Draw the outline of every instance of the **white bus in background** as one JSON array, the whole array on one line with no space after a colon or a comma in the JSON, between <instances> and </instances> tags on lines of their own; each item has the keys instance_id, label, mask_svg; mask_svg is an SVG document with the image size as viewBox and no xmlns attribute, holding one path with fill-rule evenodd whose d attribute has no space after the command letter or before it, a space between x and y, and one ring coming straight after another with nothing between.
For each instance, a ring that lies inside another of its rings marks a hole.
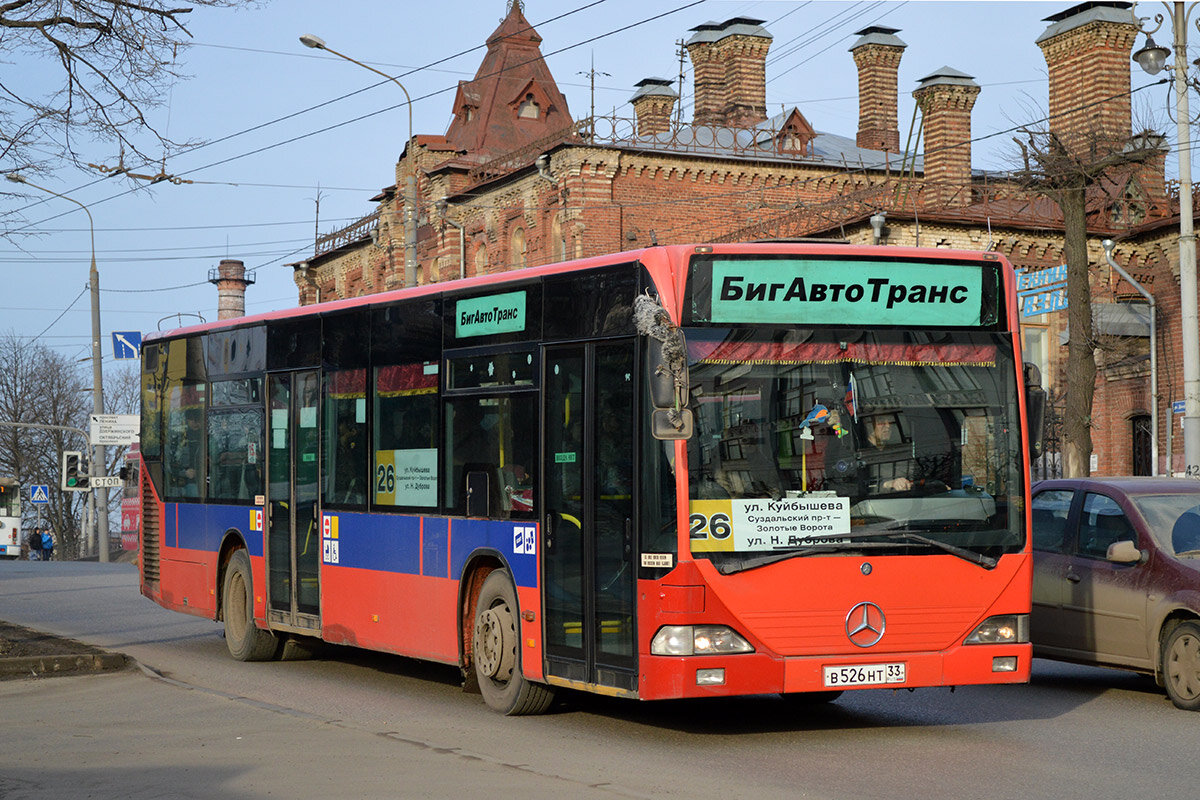
<instances>
[{"instance_id":1,"label":"white bus in background","mask_svg":"<svg viewBox=\"0 0 1200 800\"><path fill-rule=\"evenodd\" d=\"M19 483L15 478L0 477L0 557L15 559L20 557L22 545L20 498L20 488Z\"/></svg>"}]
</instances>

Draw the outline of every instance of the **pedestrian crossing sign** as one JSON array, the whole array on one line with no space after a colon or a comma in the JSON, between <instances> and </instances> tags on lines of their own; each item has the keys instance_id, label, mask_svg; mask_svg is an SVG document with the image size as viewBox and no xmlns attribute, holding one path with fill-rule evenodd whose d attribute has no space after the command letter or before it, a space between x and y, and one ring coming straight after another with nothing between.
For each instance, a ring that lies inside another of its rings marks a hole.
<instances>
[{"instance_id":1,"label":"pedestrian crossing sign","mask_svg":"<svg viewBox=\"0 0 1200 800\"><path fill-rule=\"evenodd\" d=\"M34 485L30 487L30 502L34 504L49 504L48 485Z\"/></svg>"}]
</instances>

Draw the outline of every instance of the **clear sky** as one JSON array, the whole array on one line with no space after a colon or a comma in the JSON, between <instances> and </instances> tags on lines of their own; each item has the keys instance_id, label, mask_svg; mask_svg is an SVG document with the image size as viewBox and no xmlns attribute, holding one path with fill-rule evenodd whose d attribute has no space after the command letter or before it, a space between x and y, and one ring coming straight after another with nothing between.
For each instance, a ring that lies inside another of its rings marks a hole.
<instances>
[{"instance_id":1,"label":"clear sky","mask_svg":"<svg viewBox=\"0 0 1200 800\"><path fill-rule=\"evenodd\" d=\"M391 183L409 123L400 90L364 69L298 43L300 34L315 33L333 48L399 77L413 99L413 127L417 134L445 133L457 81L472 78L482 58L484 41L505 14L505 0L348 0L275 0L247 10L198 9L189 16L194 45L178 56L190 78L178 84L154 120L174 138L211 142L168 163L165 172L195 181L181 186L162 183L131 192L129 183L67 168L41 182L88 205L95 219L106 370L112 367L111 330L151 331L216 317L216 290L206 279L221 258L241 258L258 279L247 291L248 314L293 306L298 299L289 267L311 251L319 197L319 229L325 234L371 212L370 197ZM595 111L633 117L628 100L642 77L678 77L677 43L701 23L745 15L762 19L774 38L767 62L767 109L797 106L816 129L853 137L857 129L857 73L848 49L860 29L874 23L894 27L908 46L899 71L901 144L906 140L918 80L946 64L973 76L982 88L973 113L973 136L986 136L1044 116L1047 103L1046 64L1034 41L1048 27L1043 18L1074 5L1069 2L801 2L785 0L526 0L525 15L543 37L542 50L576 120L589 114L589 70L595 65ZM28 199L0 198L0 207L22 211L17 234L0 239L0 332L31 338L80 359L89 354L90 317L86 286L89 252L86 216L70 203L37 193ZM1012 134L1002 134L974 145L974 167L1000 169L1014 165ZM1133 107L1166 128L1167 88L1140 92ZM0 69L38 69L57 80L53 63L17 60ZM87 160L113 166L118 154L97 144ZM684 88L685 117L690 117L691 71ZM1157 3L1138 8L1143 15L1162 11ZM1133 86L1152 82L1137 69Z\"/></svg>"}]
</instances>

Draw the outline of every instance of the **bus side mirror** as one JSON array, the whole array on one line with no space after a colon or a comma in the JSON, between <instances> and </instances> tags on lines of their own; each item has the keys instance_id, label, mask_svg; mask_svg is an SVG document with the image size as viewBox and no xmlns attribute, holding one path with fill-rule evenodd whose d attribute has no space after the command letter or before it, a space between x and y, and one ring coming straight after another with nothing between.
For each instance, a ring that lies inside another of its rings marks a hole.
<instances>
[{"instance_id":1,"label":"bus side mirror","mask_svg":"<svg viewBox=\"0 0 1200 800\"><path fill-rule=\"evenodd\" d=\"M694 418L692 410L688 408L684 408L677 412L667 409L656 409L652 412L651 425L652 436L656 439L663 440L690 439L694 429ZM679 413L678 422L672 420L672 413Z\"/></svg>"},{"instance_id":2,"label":"bus side mirror","mask_svg":"<svg viewBox=\"0 0 1200 800\"><path fill-rule=\"evenodd\" d=\"M676 384L675 379L667 363L662 342L649 338L647 352L647 379L649 386L652 406L657 409L670 409L676 407ZM687 385L687 374L685 366L682 384Z\"/></svg>"},{"instance_id":3,"label":"bus side mirror","mask_svg":"<svg viewBox=\"0 0 1200 800\"><path fill-rule=\"evenodd\" d=\"M1044 423L1046 399L1046 391L1042 388L1040 371L1037 366L1030 362L1024 362L1024 380L1026 393L1027 428L1031 460L1041 456L1044 443Z\"/></svg>"}]
</instances>

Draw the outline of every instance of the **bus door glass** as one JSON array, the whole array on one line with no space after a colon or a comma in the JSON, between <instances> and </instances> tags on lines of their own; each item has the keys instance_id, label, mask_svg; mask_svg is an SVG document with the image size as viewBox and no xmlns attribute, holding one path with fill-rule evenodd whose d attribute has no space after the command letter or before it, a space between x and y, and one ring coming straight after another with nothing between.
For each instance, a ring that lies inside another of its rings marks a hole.
<instances>
[{"instance_id":1,"label":"bus door glass","mask_svg":"<svg viewBox=\"0 0 1200 800\"><path fill-rule=\"evenodd\" d=\"M634 416L634 344L624 342L548 348L545 355L544 462L545 488L543 577L548 673L554 676L636 690L634 593L635 589L633 473L636 433L639 429Z\"/></svg>"},{"instance_id":2,"label":"bus door glass","mask_svg":"<svg viewBox=\"0 0 1200 800\"><path fill-rule=\"evenodd\" d=\"M269 600L273 621L312 628L310 621L319 615L319 573L322 543L317 517L319 462L319 375L315 370L270 375L269 380L269 417L270 421L268 506L270 515L268 541Z\"/></svg>"}]
</instances>

